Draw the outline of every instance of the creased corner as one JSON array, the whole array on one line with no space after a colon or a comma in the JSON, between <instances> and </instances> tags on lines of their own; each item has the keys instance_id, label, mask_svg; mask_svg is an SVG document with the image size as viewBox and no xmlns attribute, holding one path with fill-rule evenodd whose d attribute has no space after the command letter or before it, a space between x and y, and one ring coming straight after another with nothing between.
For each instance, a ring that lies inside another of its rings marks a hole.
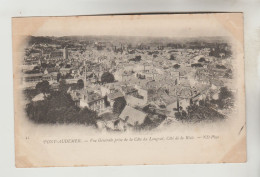
<instances>
[{"instance_id":1,"label":"creased corner","mask_svg":"<svg viewBox=\"0 0 260 177\"><path fill-rule=\"evenodd\" d=\"M244 135L245 136L241 137L237 143L233 145L233 146L224 156L221 161L223 163L243 163L247 162L246 145L246 136Z\"/></svg>"},{"instance_id":2,"label":"creased corner","mask_svg":"<svg viewBox=\"0 0 260 177\"><path fill-rule=\"evenodd\" d=\"M29 161L27 157L23 156L20 156L15 159L15 164L16 168L28 168L33 167L33 164Z\"/></svg>"}]
</instances>

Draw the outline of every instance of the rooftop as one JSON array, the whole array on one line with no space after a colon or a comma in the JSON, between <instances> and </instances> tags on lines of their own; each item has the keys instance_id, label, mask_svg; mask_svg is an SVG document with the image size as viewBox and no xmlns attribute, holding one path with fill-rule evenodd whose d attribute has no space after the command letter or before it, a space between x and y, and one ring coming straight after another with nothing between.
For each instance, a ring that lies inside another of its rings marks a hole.
<instances>
[{"instance_id":1,"label":"rooftop","mask_svg":"<svg viewBox=\"0 0 260 177\"><path fill-rule=\"evenodd\" d=\"M139 125L143 124L145 119L147 115L147 114L129 106L125 106L124 110L122 112L119 117L120 118L128 123L133 126L137 124L138 125Z\"/></svg>"}]
</instances>

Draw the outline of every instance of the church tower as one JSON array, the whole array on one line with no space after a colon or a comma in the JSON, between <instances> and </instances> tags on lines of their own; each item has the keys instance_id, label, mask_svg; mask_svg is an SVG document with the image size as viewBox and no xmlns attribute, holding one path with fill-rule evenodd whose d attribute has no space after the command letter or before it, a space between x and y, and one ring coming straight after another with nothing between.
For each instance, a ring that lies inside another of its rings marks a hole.
<instances>
[{"instance_id":1,"label":"church tower","mask_svg":"<svg viewBox=\"0 0 260 177\"><path fill-rule=\"evenodd\" d=\"M63 59L66 60L68 59L68 51L67 47L64 47L63 52Z\"/></svg>"},{"instance_id":2,"label":"church tower","mask_svg":"<svg viewBox=\"0 0 260 177\"><path fill-rule=\"evenodd\" d=\"M86 76L87 76L86 70L87 70L86 62L85 60L83 66L84 64L84 71L83 75L84 79L83 77L84 84L84 88L86 88L87 84L87 80Z\"/></svg>"}]
</instances>

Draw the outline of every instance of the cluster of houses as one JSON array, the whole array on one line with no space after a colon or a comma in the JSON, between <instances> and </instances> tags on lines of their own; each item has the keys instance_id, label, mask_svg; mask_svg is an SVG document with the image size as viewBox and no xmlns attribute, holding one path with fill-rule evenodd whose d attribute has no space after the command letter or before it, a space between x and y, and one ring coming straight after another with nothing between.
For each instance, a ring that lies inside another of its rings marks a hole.
<instances>
[{"instance_id":1,"label":"cluster of houses","mask_svg":"<svg viewBox=\"0 0 260 177\"><path fill-rule=\"evenodd\" d=\"M60 78L64 78L67 84L77 83L79 79L84 80L84 87L79 89L71 87L67 91L75 102L75 104L81 108L86 107L96 112L100 115L108 113L112 113L115 100L119 98L124 98L126 102L126 106L118 117L109 121L98 122L100 127L108 127L113 130L126 130L128 126L142 125L150 115L142 109L148 106L152 105L156 111L168 118L174 118L174 112L181 110L185 110L192 104L198 104L199 100L205 99L215 90L215 96L219 89L225 83L221 80L227 69L226 67L215 67L215 57L209 56L210 49L206 48L200 49L177 49L173 50L167 49L160 45L157 48L156 55L152 55L151 49L144 45L139 45L134 49L124 45L114 46L110 49L106 49L106 43L94 43L94 49L87 51L70 50L67 48L59 49L49 52L33 53L25 60L24 65L22 81L26 87L34 88L37 83L44 80L49 81L50 85L58 86ZM35 69L33 68L41 65L42 61L54 64L54 67L46 68L39 72L26 73L26 71ZM101 77L104 72L110 72L114 77L115 81L111 83L101 83ZM131 60L137 54L141 57L139 61ZM191 67L192 64L200 63L201 67ZM174 60L168 60L173 53L176 56ZM173 68L175 64L180 64L180 68ZM200 61L201 57L205 59ZM229 62L229 59L224 60ZM224 63L219 63L220 66Z\"/></svg>"}]
</instances>

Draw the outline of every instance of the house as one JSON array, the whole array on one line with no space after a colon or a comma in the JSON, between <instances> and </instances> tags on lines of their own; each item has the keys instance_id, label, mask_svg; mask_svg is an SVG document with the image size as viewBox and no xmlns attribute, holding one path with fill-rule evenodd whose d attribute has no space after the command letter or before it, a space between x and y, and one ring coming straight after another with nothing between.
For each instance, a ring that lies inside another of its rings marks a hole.
<instances>
[{"instance_id":1,"label":"house","mask_svg":"<svg viewBox=\"0 0 260 177\"><path fill-rule=\"evenodd\" d=\"M103 111L105 108L105 102L104 97L103 97L99 94L89 90L85 89L79 91L80 95L79 106L82 108L86 107L90 109L99 113Z\"/></svg>"},{"instance_id":2,"label":"house","mask_svg":"<svg viewBox=\"0 0 260 177\"><path fill-rule=\"evenodd\" d=\"M121 119L127 123L127 125L134 126L138 125L142 125L147 117L147 114L136 109L126 105L124 109L120 115L119 116L120 120Z\"/></svg>"},{"instance_id":3,"label":"house","mask_svg":"<svg viewBox=\"0 0 260 177\"><path fill-rule=\"evenodd\" d=\"M180 87L176 89L176 94L177 98L176 102L167 107L170 107L177 111L182 110L187 110L187 107L193 104L199 104L200 99L201 100L205 100L208 94L208 89L209 91L210 86L206 85L197 85L197 86L192 88L190 87Z\"/></svg>"},{"instance_id":4,"label":"house","mask_svg":"<svg viewBox=\"0 0 260 177\"><path fill-rule=\"evenodd\" d=\"M61 75L65 75L71 73L71 68L61 68L60 71Z\"/></svg>"},{"instance_id":5,"label":"house","mask_svg":"<svg viewBox=\"0 0 260 177\"><path fill-rule=\"evenodd\" d=\"M52 80L52 76L49 74L45 74L42 76L42 80L52 81L50 80Z\"/></svg>"},{"instance_id":6,"label":"house","mask_svg":"<svg viewBox=\"0 0 260 177\"><path fill-rule=\"evenodd\" d=\"M115 88L113 84L111 83L107 83L109 84L105 84L100 87L102 97L103 96L105 96L114 92L115 92Z\"/></svg>"},{"instance_id":7,"label":"house","mask_svg":"<svg viewBox=\"0 0 260 177\"><path fill-rule=\"evenodd\" d=\"M125 70L120 70L113 73L115 80L120 81L120 82L127 81L134 77L134 72L132 70L128 71L124 69Z\"/></svg>"},{"instance_id":8,"label":"house","mask_svg":"<svg viewBox=\"0 0 260 177\"><path fill-rule=\"evenodd\" d=\"M210 84L212 88L212 89L216 89L221 87L224 86L224 82L221 80L216 79L212 79L211 81L210 79Z\"/></svg>"},{"instance_id":9,"label":"house","mask_svg":"<svg viewBox=\"0 0 260 177\"><path fill-rule=\"evenodd\" d=\"M147 101L141 98L136 97L134 96L129 95L125 96L125 97L127 104L127 105L135 107L136 106L140 107L144 107L147 103Z\"/></svg>"},{"instance_id":10,"label":"house","mask_svg":"<svg viewBox=\"0 0 260 177\"><path fill-rule=\"evenodd\" d=\"M46 80L50 82L53 81L57 81L57 74L59 73L55 72L51 72L53 73L45 74L42 76L42 80Z\"/></svg>"},{"instance_id":11,"label":"house","mask_svg":"<svg viewBox=\"0 0 260 177\"><path fill-rule=\"evenodd\" d=\"M44 73L34 73L32 74L25 74L23 78L23 81L26 82L40 82L42 80L43 74Z\"/></svg>"},{"instance_id":12,"label":"house","mask_svg":"<svg viewBox=\"0 0 260 177\"><path fill-rule=\"evenodd\" d=\"M131 86L125 85L120 87L120 91L122 92L124 96L129 95L134 95L132 96L137 95L138 95L138 90L135 88Z\"/></svg>"},{"instance_id":13,"label":"house","mask_svg":"<svg viewBox=\"0 0 260 177\"><path fill-rule=\"evenodd\" d=\"M127 126L126 122L119 118L120 119L106 121L100 120L97 121L97 125L98 129L103 130L121 131L125 131L127 130Z\"/></svg>"},{"instance_id":14,"label":"house","mask_svg":"<svg viewBox=\"0 0 260 177\"><path fill-rule=\"evenodd\" d=\"M148 102L156 100L158 98L156 93L157 91L158 84L154 82L148 82L144 83L141 83L137 85L135 85L135 89L137 89L136 97L141 96L144 101L144 102L148 103Z\"/></svg>"},{"instance_id":15,"label":"house","mask_svg":"<svg viewBox=\"0 0 260 177\"><path fill-rule=\"evenodd\" d=\"M112 108L115 101L115 99L122 97L123 97L125 96L121 93L123 92L117 91L116 92L108 94L107 97L107 101L111 102L110 103L110 105Z\"/></svg>"},{"instance_id":16,"label":"house","mask_svg":"<svg viewBox=\"0 0 260 177\"><path fill-rule=\"evenodd\" d=\"M39 93L39 94L35 96L32 100L34 102L41 101L45 99L46 95L42 93ZM48 95L47 94L47 96L48 96Z\"/></svg>"}]
</instances>

